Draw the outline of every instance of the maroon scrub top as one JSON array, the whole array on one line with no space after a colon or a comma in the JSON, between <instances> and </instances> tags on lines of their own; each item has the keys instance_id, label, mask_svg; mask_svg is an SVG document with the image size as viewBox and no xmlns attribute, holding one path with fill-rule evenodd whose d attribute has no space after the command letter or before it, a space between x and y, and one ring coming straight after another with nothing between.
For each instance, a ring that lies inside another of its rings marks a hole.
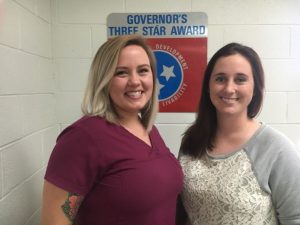
<instances>
[{"instance_id":1,"label":"maroon scrub top","mask_svg":"<svg viewBox=\"0 0 300 225\"><path fill-rule=\"evenodd\" d=\"M46 172L45 179L51 183L69 192L84 196L84 200L80 206L75 224L85 225L175 225L176 200L178 195L181 191L183 183L183 176L181 168L175 157L166 146L155 126L154 126L149 134L152 146L150 146L129 132L121 126L110 123L100 117L83 117L63 131L59 136L55 147L51 155Z\"/></svg>"}]
</instances>

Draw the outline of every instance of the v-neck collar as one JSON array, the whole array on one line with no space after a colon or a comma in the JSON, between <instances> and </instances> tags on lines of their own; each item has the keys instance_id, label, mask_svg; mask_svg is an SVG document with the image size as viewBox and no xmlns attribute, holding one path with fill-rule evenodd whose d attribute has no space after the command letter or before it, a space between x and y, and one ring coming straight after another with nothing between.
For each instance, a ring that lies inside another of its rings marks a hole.
<instances>
[{"instance_id":1,"label":"v-neck collar","mask_svg":"<svg viewBox=\"0 0 300 225\"><path fill-rule=\"evenodd\" d=\"M149 138L151 145L150 145L135 135L129 131L124 127L121 125L117 125L119 128L123 133L128 135L132 137L139 142L146 146L152 150L154 147L154 145L152 135L152 129L148 134Z\"/></svg>"}]
</instances>

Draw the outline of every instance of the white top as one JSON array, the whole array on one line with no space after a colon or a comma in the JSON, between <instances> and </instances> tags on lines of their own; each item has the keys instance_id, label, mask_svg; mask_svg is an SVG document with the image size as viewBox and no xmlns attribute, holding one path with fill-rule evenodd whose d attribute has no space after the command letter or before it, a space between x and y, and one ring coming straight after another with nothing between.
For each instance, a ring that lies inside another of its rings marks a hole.
<instances>
[{"instance_id":1,"label":"white top","mask_svg":"<svg viewBox=\"0 0 300 225\"><path fill-rule=\"evenodd\" d=\"M185 187L182 196L185 207L192 225L203 225L230 224L239 225L237 224L266 225L276 224L276 220L270 195L261 189L251 168L251 164L245 152L239 151L234 154L224 159L212 158L207 155L202 160L194 160L187 156L183 156L180 161L184 169L185 179Z\"/></svg>"}]
</instances>

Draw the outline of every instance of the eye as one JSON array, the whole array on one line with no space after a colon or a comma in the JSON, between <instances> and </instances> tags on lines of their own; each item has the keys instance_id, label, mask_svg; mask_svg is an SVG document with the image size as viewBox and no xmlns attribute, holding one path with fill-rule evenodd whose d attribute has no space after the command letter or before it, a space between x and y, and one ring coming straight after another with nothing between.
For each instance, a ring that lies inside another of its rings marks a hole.
<instances>
[{"instance_id":1,"label":"eye","mask_svg":"<svg viewBox=\"0 0 300 225\"><path fill-rule=\"evenodd\" d=\"M116 76L126 76L127 75L127 71L125 70L116 70L114 74Z\"/></svg>"},{"instance_id":2,"label":"eye","mask_svg":"<svg viewBox=\"0 0 300 225\"><path fill-rule=\"evenodd\" d=\"M238 83L243 83L247 81L248 80L246 76L242 75L243 76L239 76L234 80Z\"/></svg>"},{"instance_id":3,"label":"eye","mask_svg":"<svg viewBox=\"0 0 300 225\"><path fill-rule=\"evenodd\" d=\"M139 68L138 71L139 74L144 75L148 74L151 70L149 67L141 67L143 68Z\"/></svg>"},{"instance_id":4,"label":"eye","mask_svg":"<svg viewBox=\"0 0 300 225\"><path fill-rule=\"evenodd\" d=\"M220 83L225 81L225 78L222 76L216 76L215 79L216 82Z\"/></svg>"}]
</instances>

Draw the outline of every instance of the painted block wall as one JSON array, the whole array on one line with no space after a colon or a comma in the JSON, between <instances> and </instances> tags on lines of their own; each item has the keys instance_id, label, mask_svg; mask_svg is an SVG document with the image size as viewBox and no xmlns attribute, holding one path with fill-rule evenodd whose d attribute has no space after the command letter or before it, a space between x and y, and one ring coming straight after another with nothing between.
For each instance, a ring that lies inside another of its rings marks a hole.
<instances>
[{"instance_id":1,"label":"painted block wall","mask_svg":"<svg viewBox=\"0 0 300 225\"><path fill-rule=\"evenodd\" d=\"M210 1L190 0L85 0L0 0L2 14L0 18L0 225L40 225L40 212L42 184L45 167L59 131L80 117L80 105L91 61L98 48L106 39L106 18L109 13L116 12L192 12L206 12L208 16L208 59L218 49L228 42L235 41L251 46L260 54L265 69L267 90L263 110L258 119L272 125L286 134L300 149L300 66L300 0L246 0L242 1L232 0L214 0ZM167 144L175 155L177 154L182 133L195 117L194 113L159 113L156 123Z\"/></svg>"},{"instance_id":2,"label":"painted block wall","mask_svg":"<svg viewBox=\"0 0 300 225\"><path fill-rule=\"evenodd\" d=\"M216 0L210 1L188 0L156 0L152 1L142 0L128 0L102 1L92 0L86 1L54 0L53 47L54 64L59 87L58 94L58 118L63 127L80 117L80 104L89 67L93 56L101 43L106 40L106 16L112 12L122 13L139 12L161 12L190 11L206 12L208 16L208 59L216 51L225 44L233 41L242 43L253 47L261 56L266 75L266 94L263 109L258 119L275 127L287 135L300 147L300 97L300 38L300 1L294 0L270 0L266 1L254 0L237 1L233 0ZM195 113L159 113L156 123L167 144L176 155L178 152L181 136L185 129L195 118Z\"/></svg>"},{"instance_id":3,"label":"painted block wall","mask_svg":"<svg viewBox=\"0 0 300 225\"><path fill-rule=\"evenodd\" d=\"M60 129L57 119L56 110L55 79L53 70L52 49L51 0L6 0L0 2L0 118L0 225L40 225L40 216L41 198L44 169Z\"/></svg>"}]
</instances>

